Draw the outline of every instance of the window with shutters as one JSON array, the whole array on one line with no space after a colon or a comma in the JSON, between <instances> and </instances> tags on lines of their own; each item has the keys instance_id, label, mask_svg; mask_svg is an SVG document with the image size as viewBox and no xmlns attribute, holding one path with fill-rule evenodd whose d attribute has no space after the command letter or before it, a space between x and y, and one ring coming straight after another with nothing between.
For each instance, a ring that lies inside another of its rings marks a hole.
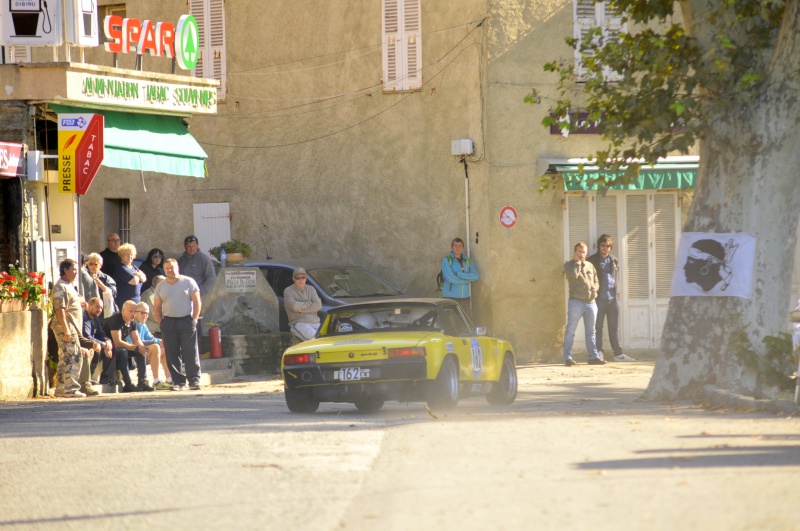
<instances>
[{"instance_id":1,"label":"window with shutters","mask_svg":"<svg viewBox=\"0 0 800 531\"><path fill-rule=\"evenodd\" d=\"M382 23L383 35L383 84L385 92L408 91L419 90L422 84L421 29L421 0L383 0L383 19Z\"/></svg>"},{"instance_id":2,"label":"window with shutters","mask_svg":"<svg viewBox=\"0 0 800 531\"><path fill-rule=\"evenodd\" d=\"M575 71L579 82L588 80L589 73L583 63L579 45L587 39L590 30L597 27L601 28L598 45L603 45L618 38L619 33L625 32L627 28L622 19L621 15L611 9L609 0L602 1L597 3L591 0L573 0L574 12L574 36L578 41L575 51ZM609 68L603 68L603 78L608 81L617 80L622 76Z\"/></svg>"},{"instance_id":3,"label":"window with shutters","mask_svg":"<svg viewBox=\"0 0 800 531\"><path fill-rule=\"evenodd\" d=\"M5 64L18 63L27 63L31 62L31 46L3 46L3 61Z\"/></svg>"},{"instance_id":4,"label":"window with shutters","mask_svg":"<svg viewBox=\"0 0 800 531\"><path fill-rule=\"evenodd\" d=\"M218 100L224 100L226 93L226 62L224 0L190 0L190 14L194 16L198 24L199 38L198 47L200 51L197 63L191 74L196 77L211 78L221 81L217 93Z\"/></svg>"},{"instance_id":5,"label":"window with shutters","mask_svg":"<svg viewBox=\"0 0 800 531\"><path fill-rule=\"evenodd\" d=\"M108 41L102 28L103 22L107 16L116 15L126 19L127 13L126 4L113 4L115 5L100 6L100 29L99 42L102 44Z\"/></svg>"}]
</instances>

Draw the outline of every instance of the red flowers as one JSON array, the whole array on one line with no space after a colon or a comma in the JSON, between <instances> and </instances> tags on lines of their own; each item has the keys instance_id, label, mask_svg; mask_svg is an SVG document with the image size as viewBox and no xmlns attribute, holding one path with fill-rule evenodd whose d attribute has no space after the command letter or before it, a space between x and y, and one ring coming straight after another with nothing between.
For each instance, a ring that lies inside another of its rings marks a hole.
<instances>
[{"instance_id":1,"label":"red flowers","mask_svg":"<svg viewBox=\"0 0 800 531\"><path fill-rule=\"evenodd\" d=\"M42 302L42 298L46 293L43 276L35 272L24 272L18 263L14 265L9 264L8 268L9 272L0 272L0 299L5 300L22 300L29 304Z\"/></svg>"}]
</instances>

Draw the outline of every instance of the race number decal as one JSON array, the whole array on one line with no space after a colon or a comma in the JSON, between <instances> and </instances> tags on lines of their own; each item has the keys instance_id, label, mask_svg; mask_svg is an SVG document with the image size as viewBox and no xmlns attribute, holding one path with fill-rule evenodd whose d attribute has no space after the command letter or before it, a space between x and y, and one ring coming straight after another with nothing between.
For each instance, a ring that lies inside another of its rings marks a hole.
<instances>
[{"instance_id":1,"label":"race number decal","mask_svg":"<svg viewBox=\"0 0 800 531\"><path fill-rule=\"evenodd\" d=\"M475 379L478 379L481 373L482 367L482 353L480 345L477 339L471 337L471 349L472 365L473 375Z\"/></svg>"}]
</instances>

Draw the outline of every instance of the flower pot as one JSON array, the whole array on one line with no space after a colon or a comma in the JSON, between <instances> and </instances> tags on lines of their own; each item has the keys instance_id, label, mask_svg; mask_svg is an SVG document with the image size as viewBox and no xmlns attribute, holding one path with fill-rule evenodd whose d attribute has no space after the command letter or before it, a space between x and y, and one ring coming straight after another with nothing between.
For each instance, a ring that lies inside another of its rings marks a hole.
<instances>
[{"instance_id":1,"label":"flower pot","mask_svg":"<svg viewBox=\"0 0 800 531\"><path fill-rule=\"evenodd\" d=\"M11 302L13 302L13 307L11 311L23 311L27 310L27 304L22 300L19 299L15 299Z\"/></svg>"},{"instance_id":2,"label":"flower pot","mask_svg":"<svg viewBox=\"0 0 800 531\"><path fill-rule=\"evenodd\" d=\"M244 260L244 255L241 253L229 253L231 254L227 254L227 262L231 262L236 263L240 262Z\"/></svg>"},{"instance_id":3,"label":"flower pot","mask_svg":"<svg viewBox=\"0 0 800 531\"><path fill-rule=\"evenodd\" d=\"M0 313L6 313L11 311L11 301L4 300L0 300Z\"/></svg>"}]
</instances>

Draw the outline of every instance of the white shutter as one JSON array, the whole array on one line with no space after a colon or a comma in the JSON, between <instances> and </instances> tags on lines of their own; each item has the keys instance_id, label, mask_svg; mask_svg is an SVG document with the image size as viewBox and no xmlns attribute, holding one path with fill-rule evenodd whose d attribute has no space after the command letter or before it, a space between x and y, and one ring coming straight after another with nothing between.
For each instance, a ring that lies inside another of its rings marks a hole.
<instances>
[{"instance_id":1,"label":"white shutter","mask_svg":"<svg viewBox=\"0 0 800 531\"><path fill-rule=\"evenodd\" d=\"M583 63L580 48L581 45L587 38L588 31L598 25L598 18L597 11L598 7L593 0L574 0L573 4L574 8L574 38L579 41L574 52L575 58L575 70L578 81L586 81L588 73Z\"/></svg>"},{"instance_id":2,"label":"white shutter","mask_svg":"<svg viewBox=\"0 0 800 531\"><path fill-rule=\"evenodd\" d=\"M198 49L198 59L195 67L192 71L193 77L206 77L205 72L205 65L206 59L209 55L208 44L206 37L207 17L206 0L190 0L190 13L195 19L197 23L199 36Z\"/></svg>"},{"instance_id":3,"label":"white shutter","mask_svg":"<svg viewBox=\"0 0 800 531\"><path fill-rule=\"evenodd\" d=\"M595 240L603 234L609 234L617 247L619 240L619 235L617 215L617 195L608 194L604 197L599 195L596 198L596 236ZM589 247L597 252L596 241ZM619 251L614 251L615 255Z\"/></svg>"},{"instance_id":4,"label":"white shutter","mask_svg":"<svg viewBox=\"0 0 800 531\"><path fill-rule=\"evenodd\" d=\"M627 195L626 200L626 212L627 232L626 239L627 261L626 265L627 273L626 277L627 295L630 299L649 299L650 274L648 244L647 195Z\"/></svg>"},{"instance_id":5,"label":"white shutter","mask_svg":"<svg viewBox=\"0 0 800 531\"><path fill-rule=\"evenodd\" d=\"M4 46L4 63L29 63L32 61L31 54L31 46Z\"/></svg>"},{"instance_id":6,"label":"white shutter","mask_svg":"<svg viewBox=\"0 0 800 531\"><path fill-rule=\"evenodd\" d=\"M566 259L571 259L573 255L573 251L574 247L578 242L582 241L588 244L591 236L590 227L590 196L567 195L568 241L565 250Z\"/></svg>"},{"instance_id":7,"label":"white shutter","mask_svg":"<svg viewBox=\"0 0 800 531\"><path fill-rule=\"evenodd\" d=\"M210 0L208 16L207 37L210 59L206 61L206 76L220 81L220 86L217 93L219 101L225 99L226 91L226 42L225 31L224 0Z\"/></svg>"},{"instance_id":8,"label":"white shutter","mask_svg":"<svg viewBox=\"0 0 800 531\"><path fill-rule=\"evenodd\" d=\"M197 236L201 249L206 252L210 249L231 240L230 213L230 204L226 202L221 203L194 203L193 208L194 230L193 234Z\"/></svg>"},{"instance_id":9,"label":"white shutter","mask_svg":"<svg viewBox=\"0 0 800 531\"><path fill-rule=\"evenodd\" d=\"M676 194L672 193L657 193L655 197L654 213L655 245L655 266L656 298L670 298L671 285L676 253L676 219L677 215Z\"/></svg>"},{"instance_id":10,"label":"white shutter","mask_svg":"<svg viewBox=\"0 0 800 531\"><path fill-rule=\"evenodd\" d=\"M611 9L609 0L605 0L603 4L603 44L619 40L619 34L627 29L622 17L615 11ZM621 74L605 66L602 73L606 81L617 81L623 78Z\"/></svg>"},{"instance_id":11,"label":"white shutter","mask_svg":"<svg viewBox=\"0 0 800 531\"><path fill-rule=\"evenodd\" d=\"M405 49L405 78L402 83L404 90L411 90L420 89L422 82L421 65L421 35L420 4L421 0L404 0L403 19L403 37Z\"/></svg>"},{"instance_id":12,"label":"white shutter","mask_svg":"<svg viewBox=\"0 0 800 531\"><path fill-rule=\"evenodd\" d=\"M398 0L384 0L383 5L383 76L384 90L396 90L398 77L398 46L400 46L400 17Z\"/></svg>"}]
</instances>

